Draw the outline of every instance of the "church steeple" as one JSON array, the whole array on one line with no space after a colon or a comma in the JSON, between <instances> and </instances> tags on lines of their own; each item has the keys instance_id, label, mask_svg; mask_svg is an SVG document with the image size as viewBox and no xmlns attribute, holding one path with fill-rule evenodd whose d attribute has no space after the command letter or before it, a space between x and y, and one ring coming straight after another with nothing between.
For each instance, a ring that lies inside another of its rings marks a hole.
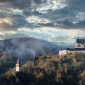
<instances>
[{"instance_id":1,"label":"church steeple","mask_svg":"<svg viewBox=\"0 0 85 85\"><path fill-rule=\"evenodd\" d=\"M19 59L18 57L17 64L19 64Z\"/></svg>"},{"instance_id":2,"label":"church steeple","mask_svg":"<svg viewBox=\"0 0 85 85\"><path fill-rule=\"evenodd\" d=\"M77 40L76 38L76 43L80 43L79 34Z\"/></svg>"},{"instance_id":3,"label":"church steeple","mask_svg":"<svg viewBox=\"0 0 85 85\"><path fill-rule=\"evenodd\" d=\"M16 71L21 71L21 68L19 64L19 57L16 64Z\"/></svg>"}]
</instances>

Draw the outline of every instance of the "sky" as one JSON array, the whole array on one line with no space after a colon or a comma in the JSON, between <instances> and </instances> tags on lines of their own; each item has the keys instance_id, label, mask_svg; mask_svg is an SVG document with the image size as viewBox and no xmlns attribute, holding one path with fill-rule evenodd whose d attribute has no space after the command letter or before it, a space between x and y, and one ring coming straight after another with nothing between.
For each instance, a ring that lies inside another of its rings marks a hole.
<instances>
[{"instance_id":1,"label":"sky","mask_svg":"<svg viewBox=\"0 0 85 85\"><path fill-rule=\"evenodd\" d=\"M0 40L8 38L23 37L30 37L39 39L44 40L55 43L55 44L64 45L73 45L78 37L78 34L80 38L85 38L85 0L50 0L0 0Z\"/></svg>"}]
</instances>

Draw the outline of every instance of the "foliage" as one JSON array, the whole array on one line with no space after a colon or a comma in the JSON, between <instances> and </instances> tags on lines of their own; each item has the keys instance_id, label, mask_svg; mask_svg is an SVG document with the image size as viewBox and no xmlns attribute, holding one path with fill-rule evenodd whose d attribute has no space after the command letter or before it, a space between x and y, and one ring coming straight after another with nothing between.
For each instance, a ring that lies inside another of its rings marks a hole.
<instances>
[{"instance_id":1,"label":"foliage","mask_svg":"<svg viewBox=\"0 0 85 85\"><path fill-rule=\"evenodd\" d=\"M85 54L83 53L77 53L69 54L61 56L53 54L51 54L47 55L46 53L42 56L38 55L32 60L34 61L29 61L22 66L22 72L20 72L16 74L19 79L21 84L26 85L30 84L41 85L85 85ZM6 77L8 78L9 81L10 79L10 77Z\"/></svg>"}]
</instances>

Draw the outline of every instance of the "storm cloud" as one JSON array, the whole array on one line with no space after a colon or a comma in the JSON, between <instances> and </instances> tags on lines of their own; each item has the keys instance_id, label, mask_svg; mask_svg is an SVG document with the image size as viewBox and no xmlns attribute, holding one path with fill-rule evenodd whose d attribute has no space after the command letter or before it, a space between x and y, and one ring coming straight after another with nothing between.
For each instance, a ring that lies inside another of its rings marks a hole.
<instances>
[{"instance_id":1,"label":"storm cloud","mask_svg":"<svg viewBox=\"0 0 85 85\"><path fill-rule=\"evenodd\" d=\"M32 30L30 31L37 30L39 31L36 31L37 34L37 32L41 32L40 30L42 29L42 32L44 32L46 31L43 31L43 28L47 29L48 27L48 31L50 29L55 29L55 31L60 30L81 30L81 28L84 32L85 30L85 0L74 0L76 1L72 0L0 0L0 32L2 33L7 32L9 33L9 35L6 33L3 35L6 37L0 37L3 38L3 39L7 37L6 36L10 37L14 37L14 36L19 34L20 37L19 28L20 29L24 29L25 32L27 32L27 30ZM15 31L16 32L15 34L11 34L11 31ZM24 34L20 34L24 37L25 33ZM52 36L55 34L50 35ZM61 36L63 35L58 35ZM78 34L77 32L76 34ZM65 34L64 36L66 36ZM0 35L2 36L1 34ZM42 36L43 38L43 35Z\"/></svg>"},{"instance_id":2,"label":"storm cloud","mask_svg":"<svg viewBox=\"0 0 85 85\"><path fill-rule=\"evenodd\" d=\"M57 27L57 25L54 26L53 22L54 23L58 24L58 28L59 26L62 30L63 25L65 30L65 28L71 29L76 28L76 30L78 26L78 30L80 26L80 28L84 28L85 27L84 24L84 20L85 18L83 18L83 20L78 17L78 16L82 14L82 17L84 17L84 14L83 14L85 11L85 4L84 6L85 1L83 0L82 1L82 2L79 0L71 1L73 0L64 0L66 1L58 0L58 1L56 0L57 1L55 2L59 4L57 5L61 7L59 8L54 10L51 8L46 10L45 9L46 13L42 13L42 9L41 12L38 10L36 10L40 8L38 7L42 7L47 4L47 2L51 1L49 0L23 0L25 1L21 0L0 0L1 7L0 18L10 19L8 20L10 20L10 24L8 21L8 23L4 21L2 21L0 25L0 29L7 30L17 30L18 28L25 27L32 29L37 27L37 25L39 25L38 27L43 27L41 26L46 27L46 26L49 27ZM31 17L34 16L38 17L38 19L44 19L50 21L48 22L43 23L38 21L37 19L36 22L37 20L37 24L34 23L30 23L27 21L27 17L28 19L31 15ZM17 10L15 9L23 11L20 13L18 13L18 11L15 13L14 14L13 10ZM6 12L1 11L4 9L5 11L5 9L9 9L11 11L4 13ZM58 22L60 21L61 23L59 24ZM55 1L55 0L52 0L54 1ZM61 6L62 4L62 8ZM61 25L62 23L62 27ZM75 22L77 23L74 23Z\"/></svg>"}]
</instances>

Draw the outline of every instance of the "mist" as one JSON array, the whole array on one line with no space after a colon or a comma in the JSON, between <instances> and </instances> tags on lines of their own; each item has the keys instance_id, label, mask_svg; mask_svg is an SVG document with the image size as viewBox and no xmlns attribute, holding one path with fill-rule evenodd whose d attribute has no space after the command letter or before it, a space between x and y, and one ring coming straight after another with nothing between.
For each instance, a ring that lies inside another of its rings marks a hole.
<instances>
[{"instance_id":1,"label":"mist","mask_svg":"<svg viewBox=\"0 0 85 85\"><path fill-rule=\"evenodd\" d=\"M9 38L11 39L7 39L0 41L0 50L2 47L3 52L5 52L11 55L18 57L22 57L23 59L27 59L28 57L31 58L35 57L35 56L39 54L43 55L46 51L46 55L47 54L55 52L53 53L58 54L58 52L61 47L59 45L53 44L53 43L42 40L40 40L32 38Z\"/></svg>"}]
</instances>

